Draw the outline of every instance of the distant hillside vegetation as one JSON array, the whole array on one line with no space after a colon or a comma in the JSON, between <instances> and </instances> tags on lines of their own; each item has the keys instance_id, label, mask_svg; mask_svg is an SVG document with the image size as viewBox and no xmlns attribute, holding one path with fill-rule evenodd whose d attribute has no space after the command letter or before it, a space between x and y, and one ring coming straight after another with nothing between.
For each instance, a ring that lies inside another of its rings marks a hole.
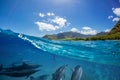
<instances>
[{"instance_id":1,"label":"distant hillside vegetation","mask_svg":"<svg viewBox=\"0 0 120 80\"><path fill-rule=\"evenodd\" d=\"M51 35L47 35L43 36L43 38L52 39L67 39L70 38L68 39L77 38L85 38L93 36L91 35L86 35L75 32L70 32L72 31L68 32L65 32Z\"/></svg>"},{"instance_id":2,"label":"distant hillside vegetation","mask_svg":"<svg viewBox=\"0 0 120 80\"><path fill-rule=\"evenodd\" d=\"M111 35L111 34L115 34L120 32L120 19L118 22L108 34Z\"/></svg>"},{"instance_id":3,"label":"distant hillside vegetation","mask_svg":"<svg viewBox=\"0 0 120 80\"><path fill-rule=\"evenodd\" d=\"M107 35L101 36L96 36L88 38L85 39L88 40L120 40L120 19L117 23Z\"/></svg>"},{"instance_id":4,"label":"distant hillside vegetation","mask_svg":"<svg viewBox=\"0 0 120 80\"><path fill-rule=\"evenodd\" d=\"M72 31L68 32L65 32L51 35L46 35L42 37L44 38L51 39L60 40L58 39L67 40L119 40L120 38L120 22L119 20L115 26L114 26L110 32L101 32L95 35L86 35L75 32L70 32Z\"/></svg>"}]
</instances>

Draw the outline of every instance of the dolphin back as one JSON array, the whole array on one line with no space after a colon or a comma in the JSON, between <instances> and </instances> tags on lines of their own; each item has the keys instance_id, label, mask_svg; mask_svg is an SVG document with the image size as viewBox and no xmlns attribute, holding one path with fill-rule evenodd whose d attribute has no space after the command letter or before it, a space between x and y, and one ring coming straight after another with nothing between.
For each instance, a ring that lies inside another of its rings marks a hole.
<instances>
[{"instance_id":1,"label":"dolphin back","mask_svg":"<svg viewBox=\"0 0 120 80\"><path fill-rule=\"evenodd\" d=\"M72 80L80 80L82 76L82 71L83 73L82 67L78 66L76 66L75 69L72 74L71 79Z\"/></svg>"},{"instance_id":2,"label":"dolphin back","mask_svg":"<svg viewBox=\"0 0 120 80\"><path fill-rule=\"evenodd\" d=\"M68 65L64 65L62 66L56 70L56 71L52 76L52 80L61 80L65 79L65 69L67 66Z\"/></svg>"}]
</instances>

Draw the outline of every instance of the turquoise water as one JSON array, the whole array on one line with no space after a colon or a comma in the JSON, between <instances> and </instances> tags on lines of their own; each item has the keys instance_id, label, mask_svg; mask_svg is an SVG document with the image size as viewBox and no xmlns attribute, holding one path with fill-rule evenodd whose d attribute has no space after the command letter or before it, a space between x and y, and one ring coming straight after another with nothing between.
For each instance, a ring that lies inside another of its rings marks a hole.
<instances>
[{"instance_id":1,"label":"turquoise water","mask_svg":"<svg viewBox=\"0 0 120 80\"><path fill-rule=\"evenodd\" d=\"M33 63L43 65L43 66L40 71L32 75L33 76L35 77L44 74L48 74L50 75L48 79L49 80L51 80L52 74L61 66L65 64L69 65L68 66L65 73L66 75L66 79L64 80L70 80L70 78L72 73L71 69L75 67L77 65L81 65L83 72L81 80L120 80L120 42L119 40L109 41L110 40L106 41L60 41L48 40L40 38L29 36L24 35L12 32L8 30L8 31L1 30L0 33L0 64L3 64L6 68L6 66L10 66L13 63L20 63L21 61L22 60L30 62L28 63ZM1 75L0 78L0 80L31 80L28 78L29 79L25 79L25 77L19 78L10 77Z\"/></svg>"}]
</instances>

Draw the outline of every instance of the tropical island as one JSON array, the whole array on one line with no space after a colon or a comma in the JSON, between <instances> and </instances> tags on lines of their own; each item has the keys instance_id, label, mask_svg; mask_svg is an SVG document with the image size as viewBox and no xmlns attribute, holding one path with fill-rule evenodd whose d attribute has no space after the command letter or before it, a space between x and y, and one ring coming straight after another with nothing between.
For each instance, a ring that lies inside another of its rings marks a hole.
<instances>
[{"instance_id":1,"label":"tropical island","mask_svg":"<svg viewBox=\"0 0 120 80\"><path fill-rule=\"evenodd\" d=\"M50 35L48 34L42 37L44 38L52 40L76 40L74 41L79 40L120 40L120 19L115 26L108 32L102 32L98 33L95 35L86 35L75 32L69 31L70 32L66 32L55 34Z\"/></svg>"}]
</instances>

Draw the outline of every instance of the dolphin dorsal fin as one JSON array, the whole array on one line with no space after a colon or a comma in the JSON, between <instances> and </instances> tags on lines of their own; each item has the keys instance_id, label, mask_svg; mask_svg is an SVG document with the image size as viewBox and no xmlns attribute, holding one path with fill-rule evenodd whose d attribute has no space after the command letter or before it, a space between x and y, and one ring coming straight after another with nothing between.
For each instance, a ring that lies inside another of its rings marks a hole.
<instances>
[{"instance_id":1,"label":"dolphin dorsal fin","mask_svg":"<svg viewBox=\"0 0 120 80\"><path fill-rule=\"evenodd\" d=\"M27 63L23 62L22 64L23 66L28 65Z\"/></svg>"}]
</instances>

